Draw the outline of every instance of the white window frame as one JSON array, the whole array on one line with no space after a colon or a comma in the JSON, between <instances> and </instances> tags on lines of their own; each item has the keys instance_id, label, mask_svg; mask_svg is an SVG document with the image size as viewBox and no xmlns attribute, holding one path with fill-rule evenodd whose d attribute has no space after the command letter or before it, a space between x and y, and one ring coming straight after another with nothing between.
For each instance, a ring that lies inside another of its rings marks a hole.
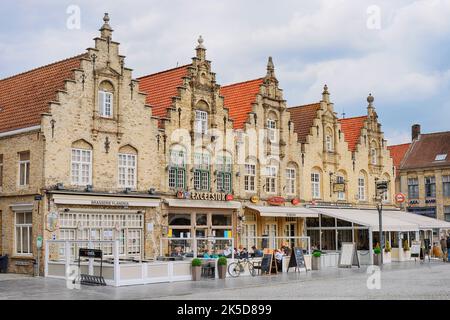
<instances>
[{"instance_id":1,"label":"white window frame","mask_svg":"<svg viewBox=\"0 0 450 320\"><path fill-rule=\"evenodd\" d=\"M277 128L276 124L276 120L270 119L268 119L267 122L267 130L269 141L273 143L274 142L276 142L276 132Z\"/></svg>"},{"instance_id":2,"label":"white window frame","mask_svg":"<svg viewBox=\"0 0 450 320\"><path fill-rule=\"evenodd\" d=\"M113 93L101 90L99 92L99 106L100 116L103 117L108 118L112 118L113 116L114 97Z\"/></svg>"},{"instance_id":3,"label":"white window frame","mask_svg":"<svg viewBox=\"0 0 450 320\"><path fill-rule=\"evenodd\" d=\"M255 186L256 180L256 164L250 163L246 163L245 166L244 186L245 191L248 192L255 192L256 190L256 184Z\"/></svg>"},{"instance_id":4,"label":"white window frame","mask_svg":"<svg viewBox=\"0 0 450 320\"><path fill-rule=\"evenodd\" d=\"M208 113L205 111L200 110L196 110L195 113L195 132L198 133L207 134L208 130Z\"/></svg>"},{"instance_id":5,"label":"white window frame","mask_svg":"<svg viewBox=\"0 0 450 320\"><path fill-rule=\"evenodd\" d=\"M313 199L320 199L321 195L321 174L318 172L312 172L311 175L311 194Z\"/></svg>"},{"instance_id":6,"label":"white window frame","mask_svg":"<svg viewBox=\"0 0 450 320\"><path fill-rule=\"evenodd\" d=\"M32 211L19 211L14 213L14 251L15 255L20 256L32 256L33 252L33 248L32 227L32 223L26 223L26 215L31 215L31 222L32 220ZM23 244L23 239L22 235L25 229L28 235L28 251L24 253ZM24 214L24 222L19 224L17 222L17 214ZM20 240L20 244L21 249L19 253L17 249ZM20 229L20 238L17 233L19 227Z\"/></svg>"},{"instance_id":7,"label":"white window frame","mask_svg":"<svg viewBox=\"0 0 450 320\"><path fill-rule=\"evenodd\" d=\"M269 238L268 240L269 248L273 249L277 248L277 240L276 238L278 234L278 224L275 222L267 222L264 227L264 234L268 236Z\"/></svg>"},{"instance_id":8,"label":"white window frame","mask_svg":"<svg viewBox=\"0 0 450 320\"><path fill-rule=\"evenodd\" d=\"M366 199L366 178L363 176L359 176L358 179L358 200L361 201L365 201Z\"/></svg>"},{"instance_id":9,"label":"white window frame","mask_svg":"<svg viewBox=\"0 0 450 320\"><path fill-rule=\"evenodd\" d=\"M265 182L266 180L265 189L266 193L270 193L273 194L277 192L277 182L276 184L277 176L277 167L275 166L266 166L265 169L265 178L266 176Z\"/></svg>"},{"instance_id":10,"label":"white window frame","mask_svg":"<svg viewBox=\"0 0 450 320\"><path fill-rule=\"evenodd\" d=\"M127 188L131 188L135 189L137 182L136 183L137 177L137 156L134 154L130 154L118 153L118 181L119 187ZM122 180L121 175L125 176Z\"/></svg>"},{"instance_id":11,"label":"white window frame","mask_svg":"<svg viewBox=\"0 0 450 320\"><path fill-rule=\"evenodd\" d=\"M19 178L18 184L20 187L24 187L29 185L30 173L30 166L31 154L28 150L24 152L19 152L19 163L18 180ZM28 153L30 159L26 160L21 160L20 157L24 154L25 154ZM22 170L24 170L23 179L24 177L23 182L21 178L22 176Z\"/></svg>"},{"instance_id":12,"label":"white window frame","mask_svg":"<svg viewBox=\"0 0 450 320\"><path fill-rule=\"evenodd\" d=\"M92 156L92 150L84 149L72 148L71 151L71 180L72 184L78 186L82 186L91 185L92 183L92 165L93 161ZM83 182L82 170L84 165L88 165L88 180L87 182ZM80 161L74 161L74 152L79 152ZM83 153L88 154L89 154L89 162L85 161L83 161ZM74 165L77 165L78 175L76 178L74 175Z\"/></svg>"},{"instance_id":13,"label":"white window frame","mask_svg":"<svg viewBox=\"0 0 450 320\"><path fill-rule=\"evenodd\" d=\"M334 149L333 146L332 136L331 135L327 135L325 141L326 139L326 150L329 152L333 152Z\"/></svg>"},{"instance_id":14,"label":"white window frame","mask_svg":"<svg viewBox=\"0 0 450 320\"><path fill-rule=\"evenodd\" d=\"M371 164L373 165L377 165L378 161L377 160L377 149L375 148L371 148L370 152L371 158Z\"/></svg>"},{"instance_id":15,"label":"white window frame","mask_svg":"<svg viewBox=\"0 0 450 320\"><path fill-rule=\"evenodd\" d=\"M286 193L291 195L296 193L296 169L294 168L286 168Z\"/></svg>"}]
</instances>

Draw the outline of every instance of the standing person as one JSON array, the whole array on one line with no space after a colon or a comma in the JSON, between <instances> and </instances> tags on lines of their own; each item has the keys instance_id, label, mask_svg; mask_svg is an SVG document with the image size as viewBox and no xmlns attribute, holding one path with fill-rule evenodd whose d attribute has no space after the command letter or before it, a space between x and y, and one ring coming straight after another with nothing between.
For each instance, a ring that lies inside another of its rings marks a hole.
<instances>
[{"instance_id":1,"label":"standing person","mask_svg":"<svg viewBox=\"0 0 450 320\"><path fill-rule=\"evenodd\" d=\"M447 253L447 240L444 235L443 235L440 241L440 244L442 252L442 257L444 262L446 261Z\"/></svg>"},{"instance_id":2,"label":"standing person","mask_svg":"<svg viewBox=\"0 0 450 320\"><path fill-rule=\"evenodd\" d=\"M450 250L450 237L447 237L446 240L446 248L447 256L447 260L448 262L449 255L448 250Z\"/></svg>"}]
</instances>

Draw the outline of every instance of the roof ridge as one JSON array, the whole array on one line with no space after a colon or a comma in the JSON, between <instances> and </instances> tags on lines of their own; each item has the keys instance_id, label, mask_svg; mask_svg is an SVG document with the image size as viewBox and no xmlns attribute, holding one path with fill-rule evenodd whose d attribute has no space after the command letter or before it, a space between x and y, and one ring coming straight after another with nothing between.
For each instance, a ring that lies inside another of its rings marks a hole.
<instances>
[{"instance_id":1,"label":"roof ridge","mask_svg":"<svg viewBox=\"0 0 450 320\"><path fill-rule=\"evenodd\" d=\"M400 144L386 146L389 148L390 147L395 147L399 146L408 145L412 143L410 142L406 143L404 143Z\"/></svg>"},{"instance_id":2,"label":"roof ridge","mask_svg":"<svg viewBox=\"0 0 450 320\"><path fill-rule=\"evenodd\" d=\"M433 135L446 134L450 134L450 131L442 131L440 132L435 132L427 133L423 133L419 134L422 136L423 135Z\"/></svg>"},{"instance_id":3,"label":"roof ridge","mask_svg":"<svg viewBox=\"0 0 450 320\"><path fill-rule=\"evenodd\" d=\"M192 65L192 63L191 63L189 64L188 64L176 67L169 69L168 69L154 73L142 76L137 78L138 80L141 79L146 78L152 76L158 75L164 73L188 67Z\"/></svg>"},{"instance_id":4,"label":"roof ridge","mask_svg":"<svg viewBox=\"0 0 450 320\"><path fill-rule=\"evenodd\" d=\"M77 55L67 58L54 62L38 67L32 69L16 74L12 75L2 79L0 79L0 82L12 79L13 78L20 76L25 75L32 72L43 69L47 67L53 66L67 61L72 60L79 58L81 59L82 57L87 55L87 53L85 53Z\"/></svg>"},{"instance_id":5,"label":"roof ridge","mask_svg":"<svg viewBox=\"0 0 450 320\"><path fill-rule=\"evenodd\" d=\"M369 117L366 115L362 115L364 116L357 116L353 117L343 118L338 119L338 121L344 120L348 120L361 118L365 118Z\"/></svg>"},{"instance_id":6,"label":"roof ridge","mask_svg":"<svg viewBox=\"0 0 450 320\"><path fill-rule=\"evenodd\" d=\"M315 102L317 103L312 103L303 105L295 106L288 107L287 109L299 108L311 106L316 105L320 105L320 102Z\"/></svg>"},{"instance_id":7,"label":"roof ridge","mask_svg":"<svg viewBox=\"0 0 450 320\"><path fill-rule=\"evenodd\" d=\"M252 82L259 81L265 79L262 77L260 78L254 79L252 80L248 80L240 82L228 84L226 85L222 85L221 87L222 89L226 87L230 87L238 85L247 83Z\"/></svg>"}]
</instances>

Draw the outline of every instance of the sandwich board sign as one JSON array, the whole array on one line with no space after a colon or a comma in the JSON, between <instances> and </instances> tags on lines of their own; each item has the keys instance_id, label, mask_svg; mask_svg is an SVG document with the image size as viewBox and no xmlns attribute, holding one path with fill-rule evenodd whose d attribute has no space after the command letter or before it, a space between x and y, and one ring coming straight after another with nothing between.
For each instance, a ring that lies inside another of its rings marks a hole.
<instances>
[{"instance_id":1,"label":"sandwich board sign","mask_svg":"<svg viewBox=\"0 0 450 320\"><path fill-rule=\"evenodd\" d=\"M288 270L287 268L288 272L290 268L295 267L295 271L297 271L297 269L303 268L306 270L307 270L304 257L302 248L298 247L293 247L292 250L291 256L289 261Z\"/></svg>"},{"instance_id":2,"label":"sandwich board sign","mask_svg":"<svg viewBox=\"0 0 450 320\"><path fill-rule=\"evenodd\" d=\"M357 266L359 269L360 265L359 258L357 252L356 243L344 242L343 242L341 246L341 249L339 261L339 267L348 267Z\"/></svg>"},{"instance_id":3,"label":"sandwich board sign","mask_svg":"<svg viewBox=\"0 0 450 320\"><path fill-rule=\"evenodd\" d=\"M422 241L412 241L410 251L411 249L411 257L419 258L418 257L420 256L421 242Z\"/></svg>"}]
</instances>

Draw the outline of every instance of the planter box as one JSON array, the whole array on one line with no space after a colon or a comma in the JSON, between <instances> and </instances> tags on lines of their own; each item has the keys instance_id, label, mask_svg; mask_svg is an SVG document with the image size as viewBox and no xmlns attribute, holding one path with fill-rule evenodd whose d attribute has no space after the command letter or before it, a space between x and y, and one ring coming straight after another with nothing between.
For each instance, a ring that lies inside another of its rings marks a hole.
<instances>
[{"instance_id":1,"label":"planter box","mask_svg":"<svg viewBox=\"0 0 450 320\"><path fill-rule=\"evenodd\" d=\"M373 264L379 266L381 265L381 253L379 254L373 254Z\"/></svg>"},{"instance_id":2,"label":"planter box","mask_svg":"<svg viewBox=\"0 0 450 320\"><path fill-rule=\"evenodd\" d=\"M218 265L218 273L219 279L225 279L227 275L227 265Z\"/></svg>"},{"instance_id":3,"label":"planter box","mask_svg":"<svg viewBox=\"0 0 450 320\"><path fill-rule=\"evenodd\" d=\"M314 257L313 255L312 260L312 264L311 262L312 270L320 270L321 268L322 262L321 264L322 258L323 257Z\"/></svg>"},{"instance_id":4,"label":"planter box","mask_svg":"<svg viewBox=\"0 0 450 320\"><path fill-rule=\"evenodd\" d=\"M192 279L193 281L197 281L201 280L201 266L194 266L196 267L192 267Z\"/></svg>"}]
</instances>

